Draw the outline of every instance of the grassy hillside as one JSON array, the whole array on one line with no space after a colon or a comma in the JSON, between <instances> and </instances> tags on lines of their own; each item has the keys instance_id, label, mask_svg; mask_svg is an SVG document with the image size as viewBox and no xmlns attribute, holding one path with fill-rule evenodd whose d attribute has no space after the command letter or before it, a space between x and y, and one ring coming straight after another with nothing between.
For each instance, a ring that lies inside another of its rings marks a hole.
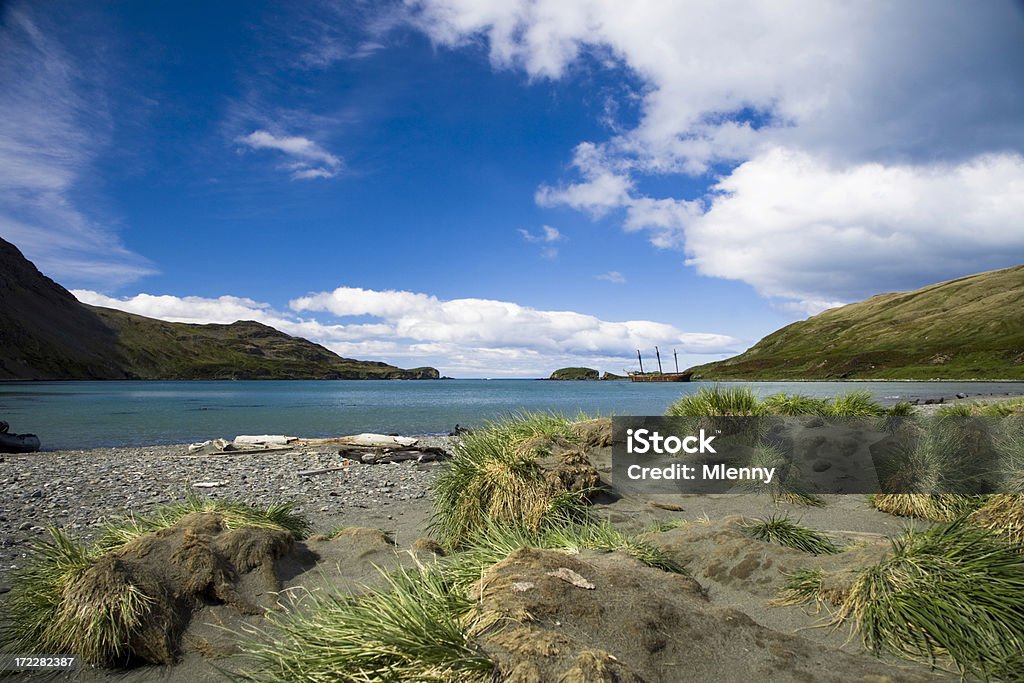
<instances>
[{"instance_id":1,"label":"grassy hillside","mask_svg":"<svg viewBox=\"0 0 1024 683\"><path fill-rule=\"evenodd\" d=\"M929 286L912 292L884 294L825 312L772 333L738 357L691 368L695 379L913 379L1024 379L1024 265L987 272Z\"/></svg>"},{"instance_id":2,"label":"grassy hillside","mask_svg":"<svg viewBox=\"0 0 1024 683\"><path fill-rule=\"evenodd\" d=\"M551 375L549 379L554 380L571 380L575 381L584 380L598 380L600 376L599 372L594 369L583 367L566 367L554 371Z\"/></svg>"},{"instance_id":3,"label":"grassy hillside","mask_svg":"<svg viewBox=\"0 0 1024 683\"><path fill-rule=\"evenodd\" d=\"M347 359L305 339L289 336L270 327L253 321L242 321L230 324L213 324L199 325L165 322L106 308L90 307L105 324L116 332L118 353L131 377L146 379L436 379L439 373L433 368L400 369L385 363Z\"/></svg>"},{"instance_id":4,"label":"grassy hillside","mask_svg":"<svg viewBox=\"0 0 1024 683\"><path fill-rule=\"evenodd\" d=\"M345 359L321 346L249 320L226 325L195 325L165 322L113 310L82 305L71 293L38 271L14 245L0 239L0 379L365 379L436 379L440 375L433 367L404 370L384 363Z\"/></svg>"}]
</instances>

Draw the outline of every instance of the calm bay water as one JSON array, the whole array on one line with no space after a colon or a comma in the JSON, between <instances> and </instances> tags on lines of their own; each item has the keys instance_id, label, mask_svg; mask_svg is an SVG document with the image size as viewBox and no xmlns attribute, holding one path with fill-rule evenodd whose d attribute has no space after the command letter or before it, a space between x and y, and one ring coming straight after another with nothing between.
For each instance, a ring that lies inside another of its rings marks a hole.
<instances>
[{"instance_id":1,"label":"calm bay water","mask_svg":"<svg viewBox=\"0 0 1024 683\"><path fill-rule=\"evenodd\" d=\"M193 442L219 437L232 438L239 434L284 434L313 437L369 432L413 434L446 433L456 425L473 426L521 410L610 415L657 415L682 394L699 390L703 383L557 382L529 380L450 380L442 381L226 381L38 382L0 383L0 419L10 423L12 431L38 433L46 450ZM751 385L760 396L780 391L826 396L853 390L866 390L883 402L953 395L959 391L974 395L1024 393L1024 383L892 382L759 382Z\"/></svg>"}]
</instances>

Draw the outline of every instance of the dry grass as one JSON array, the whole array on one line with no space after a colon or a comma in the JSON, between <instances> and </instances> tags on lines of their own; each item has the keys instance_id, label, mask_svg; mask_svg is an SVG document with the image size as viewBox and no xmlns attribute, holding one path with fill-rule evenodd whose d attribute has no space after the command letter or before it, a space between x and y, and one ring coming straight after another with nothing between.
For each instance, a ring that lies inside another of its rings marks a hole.
<instances>
[{"instance_id":1,"label":"dry grass","mask_svg":"<svg viewBox=\"0 0 1024 683\"><path fill-rule=\"evenodd\" d=\"M992 531L1012 543L1024 546L1024 494L998 494L988 497L983 505L972 513L968 519L973 525Z\"/></svg>"}]
</instances>

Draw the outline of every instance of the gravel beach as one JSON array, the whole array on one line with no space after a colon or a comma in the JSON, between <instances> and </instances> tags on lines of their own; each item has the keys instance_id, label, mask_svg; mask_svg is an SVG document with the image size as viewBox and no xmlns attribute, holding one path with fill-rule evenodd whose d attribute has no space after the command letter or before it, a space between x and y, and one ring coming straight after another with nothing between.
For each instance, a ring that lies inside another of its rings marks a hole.
<instances>
[{"instance_id":1,"label":"gravel beach","mask_svg":"<svg viewBox=\"0 0 1024 683\"><path fill-rule=\"evenodd\" d=\"M156 506L185 499L191 493L199 496L241 500L258 505L289 501L310 520L316 533L347 525L381 528L391 533L402 543L411 543L422 531L430 506L429 492L439 463L356 464L339 470L307 475L299 472L343 466L346 462L337 445L319 444L279 452L205 455L189 454L187 444L136 448L107 448L79 451L54 451L20 455L0 454L0 485L5 493L0 499L0 592L9 588L9 574L25 559L31 539L44 537L48 526L56 526L81 539L94 539L106 519L132 513L142 514ZM418 445L449 449L452 437L419 437ZM195 484L218 484L207 489Z\"/></svg>"}]
</instances>

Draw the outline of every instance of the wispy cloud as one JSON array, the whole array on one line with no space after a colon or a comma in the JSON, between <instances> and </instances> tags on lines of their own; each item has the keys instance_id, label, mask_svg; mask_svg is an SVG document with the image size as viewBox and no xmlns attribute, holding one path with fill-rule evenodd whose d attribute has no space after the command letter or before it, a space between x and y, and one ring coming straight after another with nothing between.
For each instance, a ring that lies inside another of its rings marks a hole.
<instances>
[{"instance_id":1,"label":"wispy cloud","mask_svg":"<svg viewBox=\"0 0 1024 683\"><path fill-rule=\"evenodd\" d=\"M557 243L568 240L558 229L548 225L544 225L539 233L535 234L525 229L519 229L519 232L525 241L542 246L541 253L542 257L549 259L557 258L558 252Z\"/></svg>"},{"instance_id":2,"label":"wispy cloud","mask_svg":"<svg viewBox=\"0 0 1024 683\"><path fill-rule=\"evenodd\" d=\"M0 235L14 243L45 272L68 284L113 288L154 272L148 261L124 247L114 229L81 205L82 199L74 193L109 139L111 123L107 115L100 66L96 61L69 53L60 38L58 27L35 14L33 4L12 2L0 10L0 220Z\"/></svg>"},{"instance_id":3,"label":"wispy cloud","mask_svg":"<svg viewBox=\"0 0 1024 683\"><path fill-rule=\"evenodd\" d=\"M324 149L314 141L302 136L275 135L265 130L256 130L247 135L236 138L237 143L255 150L273 150L281 153L290 159L282 167L290 172L292 178L297 180L335 177L342 166L342 159Z\"/></svg>"},{"instance_id":4,"label":"wispy cloud","mask_svg":"<svg viewBox=\"0 0 1024 683\"><path fill-rule=\"evenodd\" d=\"M540 376L562 365L588 363L616 371L629 365L636 348L673 347L694 361L723 356L740 350L738 340L726 335L681 330L673 325L648 320L608 321L581 312L540 310L506 301L483 299L460 299L444 300L426 293L341 287L332 291L315 293L292 300L286 312L251 299L231 296L213 298L144 294L118 299L82 289L72 292L83 302L167 320L195 323L229 323L241 319L254 320L321 344L344 356L416 365L433 365L448 374L466 376ZM316 314L335 320L327 321L307 315Z\"/></svg>"},{"instance_id":5,"label":"wispy cloud","mask_svg":"<svg viewBox=\"0 0 1024 683\"><path fill-rule=\"evenodd\" d=\"M627 281L624 275L617 271L611 271L595 276L595 279L606 281L615 284L623 284Z\"/></svg>"}]
</instances>

